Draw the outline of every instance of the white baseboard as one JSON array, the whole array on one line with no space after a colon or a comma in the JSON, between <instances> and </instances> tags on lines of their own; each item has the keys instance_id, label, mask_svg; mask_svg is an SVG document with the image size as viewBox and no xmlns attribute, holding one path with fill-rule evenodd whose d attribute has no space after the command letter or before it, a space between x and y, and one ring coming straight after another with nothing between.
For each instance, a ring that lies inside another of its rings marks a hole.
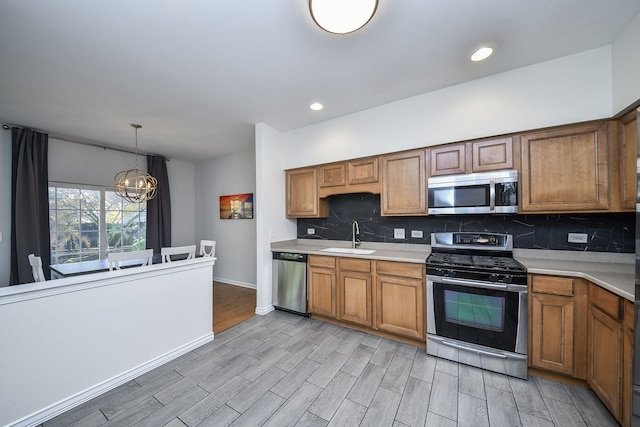
<instances>
[{"instance_id":1,"label":"white baseboard","mask_svg":"<svg viewBox=\"0 0 640 427\"><path fill-rule=\"evenodd\" d=\"M252 284L243 282L240 282L235 280L217 277L214 276L214 281L223 283L228 284L230 284L242 287L254 289L254 291L257 287L256 284Z\"/></svg>"},{"instance_id":2,"label":"white baseboard","mask_svg":"<svg viewBox=\"0 0 640 427\"><path fill-rule=\"evenodd\" d=\"M255 313L259 315L265 315L272 311L276 310L275 309L273 305L270 305L266 307L256 307Z\"/></svg>"},{"instance_id":3,"label":"white baseboard","mask_svg":"<svg viewBox=\"0 0 640 427\"><path fill-rule=\"evenodd\" d=\"M212 332L206 335L188 343L118 375L93 386L87 389L24 417L9 424L5 427L31 427L36 426L57 416L83 403L133 379L155 368L214 340L214 333Z\"/></svg>"}]
</instances>

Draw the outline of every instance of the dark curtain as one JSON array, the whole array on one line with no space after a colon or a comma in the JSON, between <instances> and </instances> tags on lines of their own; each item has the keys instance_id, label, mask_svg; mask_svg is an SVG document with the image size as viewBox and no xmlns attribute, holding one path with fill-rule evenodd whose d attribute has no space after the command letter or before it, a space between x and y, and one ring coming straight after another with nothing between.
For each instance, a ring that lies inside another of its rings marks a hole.
<instances>
[{"instance_id":1,"label":"dark curtain","mask_svg":"<svg viewBox=\"0 0 640 427\"><path fill-rule=\"evenodd\" d=\"M11 261L10 284L30 283L34 281L32 272L27 256L31 253L42 258L43 269L46 278L50 280L50 260L49 204L48 187L48 135L31 130L12 127L12 179L11 242Z\"/></svg>"},{"instance_id":2,"label":"dark curtain","mask_svg":"<svg viewBox=\"0 0 640 427\"><path fill-rule=\"evenodd\" d=\"M158 188L156 196L147 202L147 214L146 241L147 249L153 249L154 253L159 254L162 247L167 247L171 246L171 209L170 192L166 161L166 157L147 155L147 172L158 180Z\"/></svg>"}]
</instances>

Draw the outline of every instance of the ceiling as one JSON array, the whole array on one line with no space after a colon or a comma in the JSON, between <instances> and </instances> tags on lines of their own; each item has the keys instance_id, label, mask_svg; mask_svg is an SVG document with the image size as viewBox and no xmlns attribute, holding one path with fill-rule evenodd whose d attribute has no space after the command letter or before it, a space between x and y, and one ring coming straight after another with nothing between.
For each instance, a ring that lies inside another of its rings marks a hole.
<instances>
[{"instance_id":1,"label":"ceiling","mask_svg":"<svg viewBox=\"0 0 640 427\"><path fill-rule=\"evenodd\" d=\"M213 158L254 147L254 123L263 122L282 132L459 83L578 52L611 44L640 10L639 0L481 0L434 1L418 0L380 0L376 14L365 28L347 35L330 34L318 28L310 17L307 0L3 0L0 18L0 123L25 126L80 140L133 149L133 122L143 125L138 137L140 150L188 160ZM467 59L471 52L484 43L495 47L495 54L482 63L472 63ZM320 113L307 108L315 100L326 106Z\"/></svg>"}]
</instances>

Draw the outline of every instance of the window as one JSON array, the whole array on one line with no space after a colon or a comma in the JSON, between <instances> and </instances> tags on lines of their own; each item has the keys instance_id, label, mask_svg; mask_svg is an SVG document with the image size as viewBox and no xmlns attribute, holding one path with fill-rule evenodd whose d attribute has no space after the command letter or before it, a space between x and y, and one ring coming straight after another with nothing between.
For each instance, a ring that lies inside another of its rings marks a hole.
<instances>
[{"instance_id":1,"label":"window","mask_svg":"<svg viewBox=\"0 0 640 427\"><path fill-rule=\"evenodd\" d=\"M106 253L146 249L146 204L131 203L121 198L112 190L97 187L57 185L49 187L49 197L51 257L51 264L68 263L106 258Z\"/></svg>"}]
</instances>

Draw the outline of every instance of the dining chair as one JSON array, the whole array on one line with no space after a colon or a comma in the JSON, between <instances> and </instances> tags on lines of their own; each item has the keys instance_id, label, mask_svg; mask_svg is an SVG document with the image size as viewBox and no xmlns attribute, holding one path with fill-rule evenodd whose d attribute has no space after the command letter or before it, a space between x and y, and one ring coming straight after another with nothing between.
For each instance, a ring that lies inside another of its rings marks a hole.
<instances>
[{"instance_id":1,"label":"dining chair","mask_svg":"<svg viewBox=\"0 0 640 427\"><path fill-rule=\"evenodd\" d=\"M141 266L152 265L153 249L149 249L145 250L128 252L119 252L109 253L107 256L109 267L109 271L115 270L120 270L121 262L125 261L138 260L142 261Z\"/></svg>"},{"instance_id":2,"label":"dining chair","mask_svg":"<svg viewBox=\"0 0 640 427\"><path fill-rule=\"evenodd\" d=\"M183 257L179 260L184 260L193 259L195 256L196 245L186 245L188 246L170 247L165 247L161 248L162 263L172 262L171 256L178 255L187 255L186 259Z\"/></svg>"},{"instance_id":3,"label":"dining chair","mask_svg":"<svg viewBox=\"0 0 640 427\"><path fill-rule=\"evenodd\" d=\"M28 255L29 262L32 268L32 272L35 282L42 282L46 281L43 270L41 257L38 257L33 254Z\"/></svg>"},{"instance_id":4,"label":"dining chair","mask_svg":"<svg viewBox=\"0 0 640 427\"><path fill-rule=\"evenodd\" d=\"M215 255L216 241L214 240L201 240L200 242L200 246L199 255L200 255L204 257L214 257Z\"/></svg>"}]
</instances>

